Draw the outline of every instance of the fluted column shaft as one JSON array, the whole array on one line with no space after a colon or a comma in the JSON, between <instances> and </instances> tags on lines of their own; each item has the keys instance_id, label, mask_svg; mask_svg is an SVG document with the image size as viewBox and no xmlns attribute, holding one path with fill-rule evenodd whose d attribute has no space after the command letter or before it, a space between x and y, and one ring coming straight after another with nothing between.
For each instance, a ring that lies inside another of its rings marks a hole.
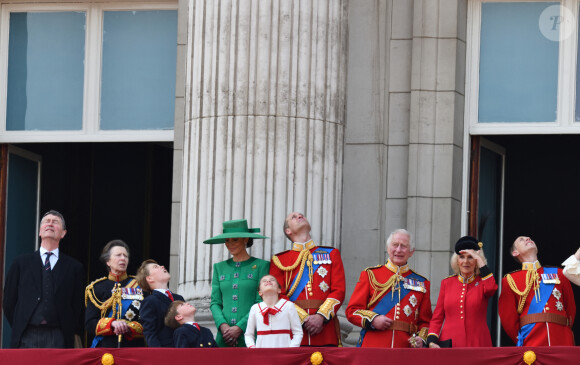
<instances>
[{"instance_id":1,"label":"fluted column shaft","mask_svg":"<svg viewBox=\"0 0 580 365\"><path fill-rule=\"evenodd\" d=\"M271 240L257 241L251 249L252 256L269 259L272 254L289 248L282 227L286 214L293 210L304 212L311 222L313 237L319 242L339 246L345 87L346 21L344 0L191 0L188 4L188 27L186 61L184 136L178 253L179 275L178 291L188 298L202 298L211 295L211 264L227 259L228 255L224 245L204 245L201 241L221 232L223 220L246 218L252 227L259 227Z\"/></svg>"}]
</instances>

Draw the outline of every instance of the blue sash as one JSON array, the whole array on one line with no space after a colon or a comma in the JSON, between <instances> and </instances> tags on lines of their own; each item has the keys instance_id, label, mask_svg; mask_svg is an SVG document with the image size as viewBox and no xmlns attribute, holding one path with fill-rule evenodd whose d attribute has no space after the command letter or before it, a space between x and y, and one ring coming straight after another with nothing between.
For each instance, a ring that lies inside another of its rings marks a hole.
<instances>
[{"instance_id":1,"label":"blue sash","mask_svg":"<svg viewBox=\"0 0 580 365\"><path fill-rule=\"evenodd\" d=\"M538 302L533 298L529 307L527 314L533 314L542 312L544 307L552 293L555 284L551 283L547 284L541 281L540 286L540 301ZM530 333L536 323L530 323L519 329L518 335L518 339L517 346L523 346L524 341ZM557 274L557 268L550 268L544 267L544 274Z\"/></svg>"},{"instance_id":2,"label":"blue sash","mask_svg":"<svg viewBox=\"0 0 580 365\"><path fill-rule=\"evenodd\" d=\"M390 312L393 307L399 302L399 296L395 297L392 295L387 295L387 292L374 308L373 312L377 313L380 315L385 315ZM364 328L360 331L360 336L356 347L361 347L365 335L368 329ZM424 282L424 278L412 272L412 273L405 278L405 280L409 278L420 282ZM410 289L407 289L402 286L400 288L401 300L405 298L411 291Z\"/></svg>"},{"instance_id":3,"label":"blue sash","mask_svg":"<svg viewBox=\"0 0 580 365\"><path fill-rule=\"evenodd\" d=\"M309 277L306 266L303 271L302 275L296 289L293 293L289 298L293 303L297 299L299 295L304 289L309 280ZM331 248L326 248L318 247L315 251L315 253L319 251L323 251L328 254L335 249ZM313 264L313 273L317 270L320 264ZM292 288L296 280L297 276L295 276L290 286L288 287Z\"/></svg>"},{"instance_id":4,"label":"blue sash","mask_svg":"<svg viewBox=\"0 0 580 365\"><path fill-rule=\"evenodd\" d=\"M122 309L120 318L125 318L125 315L130 306L135 299L131 298L129 299L122 299L121 302ZM90 348L94 348L103 340L104 336L102 335L98 335L94 337ZM109 318L113 317L112 316L113 312L112 307L108 312L106 317ZM130 281L129 282L124 288L129 288L135 281L135 279L134 279ZM119 310L118 305L117 306L116 310L118 311ZM138 285L137 288L141 288ZM121 290L123 289L122 287Z\"/></svg>"}]
</instances>

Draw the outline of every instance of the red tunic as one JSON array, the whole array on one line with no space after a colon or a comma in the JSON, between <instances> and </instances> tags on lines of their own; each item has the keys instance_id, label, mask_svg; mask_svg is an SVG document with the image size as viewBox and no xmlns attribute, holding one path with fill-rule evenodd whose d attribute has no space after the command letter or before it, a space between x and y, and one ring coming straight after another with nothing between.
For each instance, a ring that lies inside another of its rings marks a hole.
<instances>
[{"instance_id":1,"label":"red tunic","mask_svg":"<svg viewBox=\"0 0 580 365\"><path fill-rule=\"evenodd\" d=\"M347 319L352 323L367 330L362 343L361 347L386 347L401 348L410 347L409 339L411 334L403 331L393 330L378 331L371 328L370 323L379 314L373 311L379 302L380 298L369 307L368 305L375 291L371 285L368 271L372 271L377 282L384 284L395 274L398 268L389 261L384 265L367 269L361 273L346 310ZM387 317L412 324L416 331L421 331L426 333L432 314L430 299L430 281L424 280L425 292L412 290L403 298L397 299L398 292L394 293L397 303L386 315ZM403 278L409 276L414 272L406 265L400 268L400 274ZM393 295L389 289L381 298L387 295Z\"/></svg>"},{"instance_id":2,"label":"red tunic","mask_svg":"<svg viewBox=\"0 0 580 365\"><path fill-rule=\"evenodd\" d=\"M544 313L552 313L566 317L569 322L569 326L560 325L556 323L546 322L535 323L535 325L524 341L523 346L574 346L574 340L573 333L571 329L575 317L576 309L573 292L569 281L563 274L562 270L558 268L557 273L560 283L554 285L554 289L542 311ZM511 339L516 343L519 329L520 329L520 317L527 314L531 303L535 299L534 288L531 289L526 299L521 315L517 311L518 307L519 295L510 288L507 278L510 274L519 291L523 292L526 287L526 278L527 270L520 270L509 274L504 277L502 281L502 290L499 298L498 309L502 326ZM540 275L544 273L544 268L540 267L537 271ZM540 265L536 260L536 268ZM530 265L528 262L523 265Z\"/></svg>"},{"instance_id":3,"label":"red tunic","mask_svg":"<svg viewBox=\"0 0 580 365\"><path fill-rule=\"evenodd\" d=\"M438 301L431 320L428 334L438 336L441 341L452 339L452 347L492 347L491 335L487 323L487 309L489 298L493 296L498 287L493 275L485 265L481 274L485 277L477 276L465 282L461 276L455 275L442 280Z\"/></svg>"},{"instance_id":4,"label":"red tunic","mask_svg":"<svg viewBox=\"0 0 580 365\"><path fill-rule=\"evenodd\" d=\"M345 275L340 251L331 247L320 247L333 250L326 256L313 242L309 240L305 245L309 252L314 258L323 259L321 264L313 272L309 285L300 292L295 302L308 301L312 303L321 303L315 308L305 308L301 310L297 308L302 321L304 321L306 314L310 315L319 314L323 315L326 320L322 332L312 337L306 330L301 345L306 346L340 345L340 329L338 325L338 319L333 319L344 301L345 293ZM274 256L270 268L270 274L276 278L281 286L283 298L288 299L288 292L295 276L299 274L301 267L300 263L294 270L284 271L279 267L276 261L283 267L287 268L295 264L301 253L303 246L295 243L293 250L285 251ZM310 275L306 264L302 275Z\"/></svg>"}]
</instances>

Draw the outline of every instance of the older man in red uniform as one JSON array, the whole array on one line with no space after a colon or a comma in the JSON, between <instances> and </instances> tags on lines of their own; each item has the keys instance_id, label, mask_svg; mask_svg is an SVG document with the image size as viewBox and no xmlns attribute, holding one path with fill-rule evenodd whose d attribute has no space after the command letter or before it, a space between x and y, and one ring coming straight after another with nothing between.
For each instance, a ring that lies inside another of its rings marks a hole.
<instances>
[{"instance_id":1,"label":"older man in red uniform","mask_svg":"<svg viewBox=\"0 0 580 365\"><path fill-rule=\"evenodd\" d=\"M502 290L499 298L498 309L503 328L517 346L574 346L574 337L571 328L574 321L576 310L573 292L569 281L563 274L561 269L553 267L542 267L537 258L538 250L536 244L530 237L520 236L514 242L511 249L512 256L522 264L522 269L506 275L502 281Z\"/></svg>"},{"instance_id":2,"label":"older man in red uniform","mask_svg":"<svg viewBox=\"0 0 580 365\"><path fill-rule=\"evenodd\" d=\"M426 339L430 320L432 315L430 296L430 284L428 280L412 271L408 266L407 262L414 252L410 233L403 229L399 229L391 233L387 241L387 250L389 258L386 264L364 270L361 274L346 310L347 319L352 323L362 328L358 347L386 347L390 348L423 347Z\"/></svg>"},{"instance_id":3,"label":"older man in red uniform","mask_svg":"<svg viewBox=\"0 0 580 365\"><path fill-rule=\"evenodd\" d=\"M343 265L339 250L332 247L317 246L313 241L310 235L311 228L309 222L301 213L293 212L288 215L284 224L284 231L287 237L293 242L292 249L273 256L269 272L279 281L282 290L283 296L294 302L303 325L304 335L301 346L341 346L339 321L336 315L345 298L345 277Z\"/></svg>"}]
</instances>

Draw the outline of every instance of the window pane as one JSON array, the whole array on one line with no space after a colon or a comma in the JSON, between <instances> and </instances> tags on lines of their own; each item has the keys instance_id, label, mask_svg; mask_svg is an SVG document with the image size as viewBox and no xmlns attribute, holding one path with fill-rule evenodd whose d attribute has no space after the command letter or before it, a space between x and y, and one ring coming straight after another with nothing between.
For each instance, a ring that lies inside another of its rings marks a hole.
<instances>
[{"instance_id":1,"label":"window pane","mask_svg":"<svg viewBox=\"0 0 580 365\"><path fill-rule=\"evenodd\" d=\"M482 3L479 88L479 122L548 122L557 120L558 48L559 44L557 34L551 36L551 41L540 28L553 26L555 23L543 24L551 20L543 11L555 11L559 14L559 4L556 8L546 9L558 3L553 2L529 3ZM555 31L559 31L557 25Z\"/></svg>"},{"instance_id":2,"label":"window pane","mask_svg":"<svg viewBox=\"0 0 580 365\"><path fill-rule=\"evenodd\" d=\"M7 116L6 125L7 130L82 130L85 39L85 12L65 12L43 13L10 13L8 72Z\"/></svg>"},{"instance_id":3,"label":"window pane","mask_svg":"<svg viewBox=\"0 0 580 365\"><path fill-rule=\"evenodd\" d=\"M100 129L105 130L134 129L173 129L174 120L175 86L177 41L177 11L109 11L104 13L103 50Z\"/></svg>"}]
</instances>

